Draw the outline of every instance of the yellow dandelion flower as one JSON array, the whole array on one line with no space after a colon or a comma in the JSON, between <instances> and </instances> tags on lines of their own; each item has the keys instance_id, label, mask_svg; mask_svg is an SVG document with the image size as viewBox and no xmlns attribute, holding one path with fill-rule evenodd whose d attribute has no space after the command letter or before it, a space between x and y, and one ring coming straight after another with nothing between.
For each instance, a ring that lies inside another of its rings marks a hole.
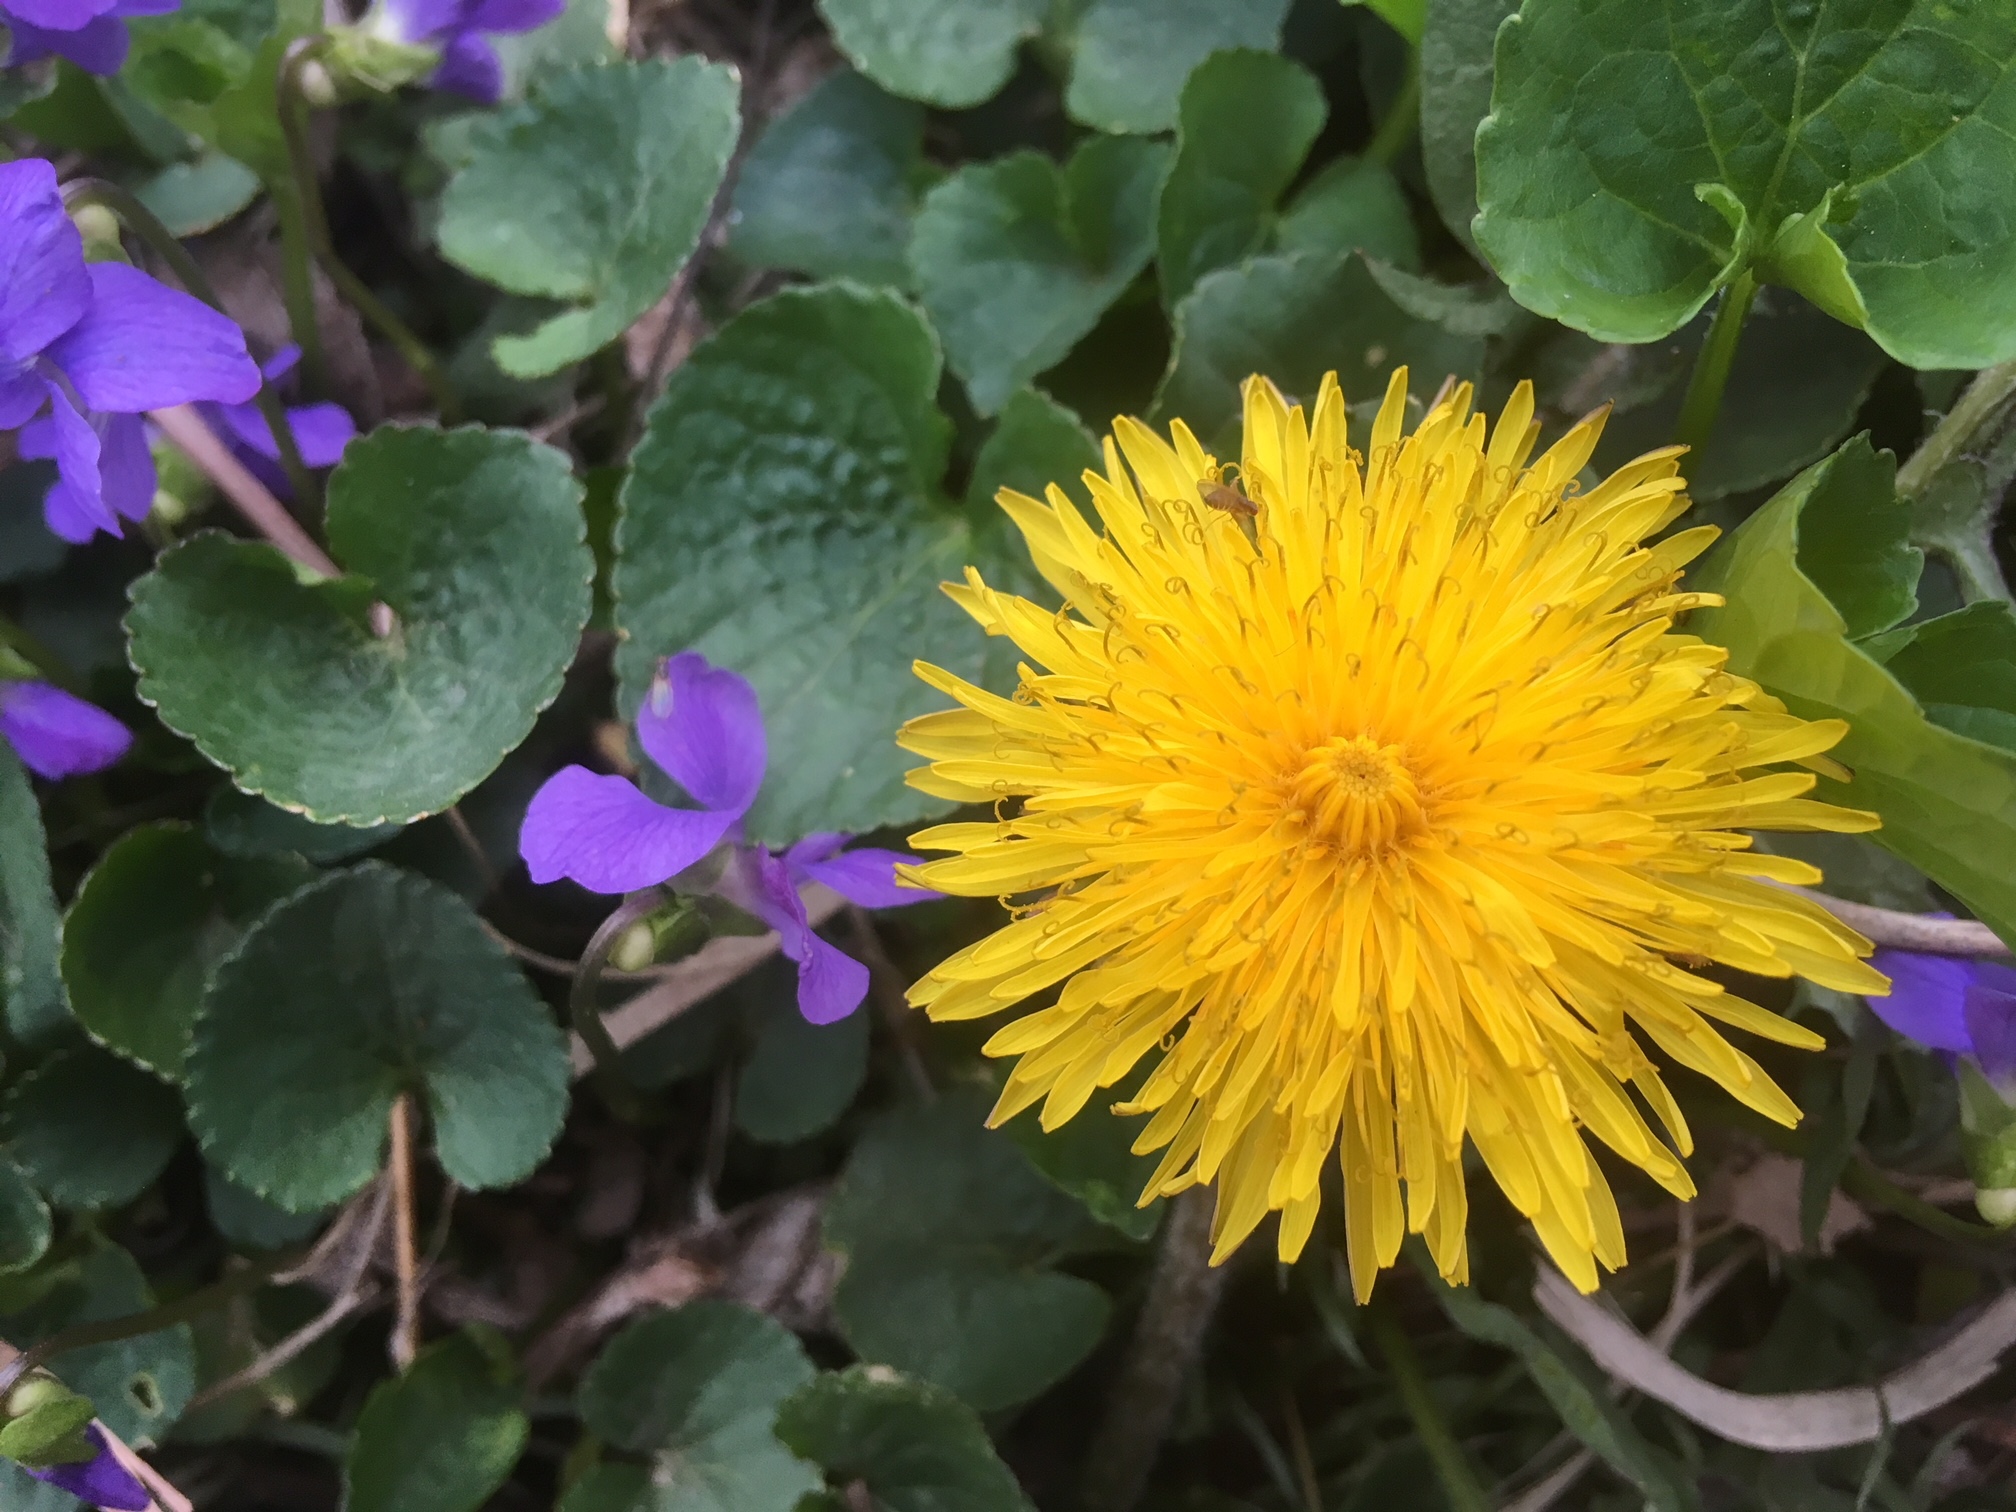
<instances>
[{"instance_id":1,"label":"yellow dandelion flower","mask_svg":"<svg viewBox=\"0 0 2016 1512\"><path fill-rule=\"evenodd\" d=\"M1685 1199L1689 1130L1645 1043L1786 1125L1799 1110L1718 1024L1805 1048L1821 1039L1675 962L1711 963L1858 992L1885 991L1866 940L1782 885L1818 882L1811 866L1754 850L1745 829L1868 831L1877 818L1804 798L1845 724L1803 720L1725 667L1723 650L1673 630L1676 614L1719 599L1675 586L1716 532L1704 527L1642 544L1687 508L1677 447L1648 454L1579 493L1602 419L1584 421L1536 460L1532 389L1522 384L1492 430L1460 387L1403 437L1404 370L1358 452L1333 374L1308 417L1261 377L1247 381L1243 456L1234 477L1177 421L1168 441L1124 418L1105 447L1105 475L1086 473L1103 534L1053 485L1046 504L1006 490L999 498L1067 606L1059 613L986 586L976 571L946 590L991 634L1008 636L1031 660L1011 701L921 662L917 673L964 707L909 722L900 743L930 761L911 780L943 799L994 805L995 821L939 824L911 837L919 849L954 852L905 873L941 892L1009 899L1013 921L937 966L910 993L937 1020L975 1019L1062 990L991 1037L988 1054L1019 1057L992 1117L999 1123L1042 1099L1042 1126L1054 1129L1150 1054L1159 1057L1125 1112L1150 1115L1135 1148L1165 1153L1141 1200L1215 1182L1215 1260L1278 1210L1280 1256L1294 1259L1312 1231L1326 1159L1338 1154L1353 1282L1362 1299L1411 1229L1452 1281L1466 1278L1464 1139L1566 1272L1585 1291L1626 1257L1618 1212L1583 1131Z\"/></svg>"}]
</instances>

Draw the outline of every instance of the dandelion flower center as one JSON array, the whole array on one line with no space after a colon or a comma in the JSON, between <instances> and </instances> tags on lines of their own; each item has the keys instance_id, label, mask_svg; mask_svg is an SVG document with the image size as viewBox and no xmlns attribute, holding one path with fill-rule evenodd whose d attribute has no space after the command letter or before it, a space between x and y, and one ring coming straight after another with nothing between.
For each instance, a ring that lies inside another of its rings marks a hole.
<instances>
[{"instance_id":1,"label":"dandelion flower center","mask_svg":"<svg viewBox=\"0 0 2016 1512\"><path fill-rule=\"evenodd\" d=\"M1422 838L1428 826L1428 812L1405 750L1365 736L1337 736L1311 748L1283 782L1283 820L1295 844L1341 860L1384 858L1391 850Z\"/></svg>"},{"instance_id":2,"label":"dandelion flower center","mask_svg":"<svg viewBox=\"0 0 2016 1512\"><path fill-rule=\"evenodd\" d=\"M1248 381L1239 486L1179 421L1167 438L1118 420L1102 473L1085 474L1097 526L1055 485L1046 500L1000 495L1062 609L996 591L973 572L947 590L989 633L1009 638L1027 657L1011 700L920 662L918 673L961 706L910 722L901 743L928 760L909 780L987 816L925 829L912 843L945 854L904 874L939 891L1007 900L1010 921L926 974L910 996L938 1020L1013 1013L985 1048L1015 1061L994 1119L1037 1105L1052 1129L1141 1067L1146 1077L1118 1111L1144 1117L1135 1149L1162 1154L1142 1200L1212 1184L1219 1258L1276 1212L1280 1255L1300 1253L1330 1184L1360 1296L1413 1230L1449 1278L1466 1276L1467 1157L1473 1154L1578 1286L1624 1261L1622 1224L1590 1138L1686 1198L1691 1137L1665 1079L1671 1065L1711 1078L1753 1109L1790 1124L1799 1111L1724 1028L1811 1048L1819 1039L1698 973L1701 961L1856 992L1883 992L1866 940L1782 885L1818 882L1817 869L1753 849L1754 830L1868 830L1875 819L1806 798L1845 725L1797 719L1676 621L1714 596L1683 591L1679 575L1715 532L1660 533L1687 508L1676 448L1650 454L1581 491L1600 423L1586 421L1537 458L1531 389L1520 386L1492 428L1460 387L1404 435L1404 374L1357 445L1333 377L1306 414L1261 378Z\"/></svg>"}]
</instances>

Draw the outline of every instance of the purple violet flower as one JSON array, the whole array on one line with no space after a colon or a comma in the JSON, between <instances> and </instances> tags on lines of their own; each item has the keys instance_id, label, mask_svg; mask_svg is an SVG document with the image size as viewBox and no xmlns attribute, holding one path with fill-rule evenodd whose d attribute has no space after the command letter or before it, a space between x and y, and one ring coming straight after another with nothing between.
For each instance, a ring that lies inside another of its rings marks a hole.
<instances>
[{"instance_id":1,"label":"purple violet flower","mask_svg":"<svg viewBox=\"0 0 2016 1512\"><path fill-rule=\"evenodd\" d=\"M280 449L255 400L236 404L206 402L199 407L211 429L223 438L235 456L280 499L292 499L292 489L280 464ZM286 416L304 465L312 470L334 466L358 431L353 418L340 404L324 402L286 408ZM301 356L300 347L288 343L260 367L266 385L277 384L293 371Z\"/></svg>"},{"instance_id":2,"label":"purple violet flower","mask_svg":"<svg viewBox=\"0 0 2016 1512\"><path fill-rule=\"evenodd\" d=\"M812 930L798 888L819 881L861 907L882 908L924 901L938 894L897 885L894 867L918 858L874 847L843 851L847 836L829 832L807 836L778 857L761 845L742 845L739 824L755 800L767 763L767 744L755 692L746 680L689 651L669 659L639 713L635 730L646 755L700 804L698 809L674 809L656 802L625 777L599 775L573 764L554 774L533 797L521 829L520 852L537 884L567 878L594 892L623 893L657 885L698 863L726 840L736 845L714 890L779 933L783 954L799 966L799 1011L813 1024L829 1024L852 1013L867 994L868 969L822 939Z\"/></svg>"},{"instance_id":3,"label":"purple violet flower","mask_svg":"<svg viewBox=\"0 0 2016 1512\"><path fill-rule=\"evenodd\" d=\"M142 520L150 509L158 481L141 416L148 410L204 400L238 403L254 397L261 380L237 325L196 299L121 263L86 264L80 235L65 210L53 166L40 158L0 164L0 430L20 428L19 456L56 461L59 477L44 500L45 517L52 532L71 542L84 542L100 531L121 535L121 519Z\"/></svg>"},{"instance_id":4,"label":"purple violet flower","mask_svg":"<svg viewBox=\"0 0 2016 1512\"><path fill-rule=\"evenodd\" d=\"M56 1465L41 1469L23 1466L24 1471L32 1477L53 1485L86 1503L109 1512L142 1512L153 1504L151 1496L142 1485L112 1454L99 1427L94 1423L85 1426L84 1434L97 1452L91 1460L79 1463Z\"/></svg>"},{"instance_id":5,"label":"purple violet flower","mask_svg":"<svg viewBox=\"0 0 2016 1512\"><path fill-rule=\"evenodd\" d=\"M26 65L52 56L63 58L92 74L115 75L126 60L130 39L124 22L129 17L167 14L176 10L180 0L0 0L0 23L12 36L5 62L8 66Z\"/></svg>"},{"instance_id":6,"label":"purple violet flower","mask_svg":"<svg viewBox=\"0 0 2016 1512\"><path fill-rule=\"evenodd\" d=\"M119 720L88 702L41 681L0 681L0 737L6 740L26 767L43 778L54 779L100 771L116 763L132 745L133 735Z\"/></svg>"},{"instance_id":7,"label":"purple violet flower","mask_svg":"<svg viewBox=\"0 0 2016 1512\"><path fill-rule=\"evenodd\" d=\"M549 23L565 11L566 0L382 0L377 31L395 42L438 48L442 60L428 83L432 88L464 96L484 105L497 104L504 84L502 63L486 34L524 33Z\"/></svg>"},{"instance_id":8,"label":"purple violet flower","mask_svg":"<svg viewBox=\"0 0 2016 1512\"><path fill-rule=\"evenodd\" d=\"M2001 1085L2016 1083L2016 968L1975 958L1880 949L1870 963L1891 978L1892 988L1888 998L1867 998L1870 1007L1883 1022L1898 1033L1930 1049L1972 1057L1991 1082Z\"/></svg>"}]
</instances>

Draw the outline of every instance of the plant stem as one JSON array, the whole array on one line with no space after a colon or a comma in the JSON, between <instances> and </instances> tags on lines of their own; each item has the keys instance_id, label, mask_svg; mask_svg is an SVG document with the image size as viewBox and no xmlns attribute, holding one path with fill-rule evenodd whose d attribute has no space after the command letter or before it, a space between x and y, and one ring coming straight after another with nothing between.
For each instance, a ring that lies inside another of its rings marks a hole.
<instances>
[{"instance_id":1,"label":"plant stem","mask_svg":"<svg viewBox=\"0 0 2016 1512\"><path fill-rule=\"evenodd\" d=\"M1203 1340L1223 1291L1226 1270L1211 1265L1211 1227L1215 1198L1211 1188L1196 1185L1171 1201L1149 1287L1127 1354L1109 1394L1107 1412L1093 1439L1082 1482L1081 1501L1087 1512L1130 1512L1143 1490L1174 1415L1184 1382L1199 1357Z\"/></svg>"},{"instance_id":2,"label":"plant stem","mask_svg":"<svg viewBox=\"0 0 2016 1512\"><path fill-rule=\"evenodd\" d=\"M419 1282L414 1199L414 1167L411 1095L403 1092L395 1099L389 1115L389 1161L393 1202L395 1267L397 1288L395 1322L388 1344L393 1364L401 1373L411 1366L418 1350L419 1314Z\"/></svg>"},{"instance_id":3,"label":"plant stem","mask_svg":"<svg viewBox=\"0 0 2016 1512\"><path fill-rule=\"evenodd\" d=\"M647 889L628 898L601 923L584 951L569 992L570 1015L575 1031L594 1060L598 1083L613 1113L629 1122L641 1121L645 1105L622 1065L621 1053L604 1021L597 1000L597 989L614 947L631 926L654 912L661 902L656 889Z\"/></svg>"},{"instance_id":4,"label":"plant stem","mask_svg":"<svg viewBox=\"0 0 2016 1512\"><path fill-rule=\"evenodd\" d=\"M326 395L330 387L329 371L320 330L313 275L314 258L309 236L307 218L299 190L291 178L273 181L267 186L277 214L281 238L283 300L294 339L302 353L302 367L313 392Z\"/></svg>"},{"instance_id":5,"label":"plant stem","mask_svg":"<svg viewBox=\"0 0 2016 1512\"><path fill-rule=\"evenodd\" d=\"M254 1263L172 1302L116 1318L81 1324L56 1332L0 1367L0 1399L28 1372L69 1351L148 1335L199 1317L266 1283L270 1278L298 1263L300 1255L287 1255Z\"/></svg>"},{"instance_id":6,"label":"plant stem","mask_svg":"<svg viewBox=\"0 0 2016 1512\"><path fill-rule=\"evenodd\" d=\"M0 643L34 666L49 682L73 692L82 692L83 683L57 654L31 633L7 616L0 614Z\"/></svg>"},{"instance_id":7,"label":"plant stem","mask_svg":"<svg viewBox=\"0 0 2016 1512\"><path fill-rule=\"evenodd\" d=\"M342 577L342 569L320 548L296 519L236 457L193 408L186 405L149 412L154 423L211 481L259 533L291 559L326 578Z\"/></svg>"},{"instance_id":8,"label":"plant stem","mask_svg":"<svg viewBox=\"0 0 2016 1512\"><path fill-rule=\"evenodd\" d=\"M1419 125L1421 92L1421 82L1418 52L1410 49L1407 72L1400 91L1377 128L1363 155L1365 161L1388 167L1414 136Z\"/></svg>"},{"instance_id":9,"label":"plant stem","mask_svg":"<svg viewBox=\"0 0 2016 1512\"><path fill-rule=\"evenodd\" d=\"M308 139L308 104L300 85L301 70L319 54L326 38L302 38L290 46L281 66L278 83L278 112L286 143L290 170L307 246L337 289L396 348L428 388L444 425L459 421L459 406L442 368L427 345L336 255Z\"/></svg>"},{"instance_id":10,"label":"plant stem","mask_svg":"<svg viewBox=\"0 0 2016 1512\"><path fill-rule=\"evenodd\" d=\"M2016 1234L1951 1215L1899 1187L1859 1152L1845 1169L1839 1182L1842 1190L1864 1202L1881 1207L1927 1231L1946 1239L1973 1244L2007 1247L2016 1238Z\"/></svg>"},{"instance_id":11,"label":"plant stem","mask_svg":"<svg viewBox=\"0 0 2016 1512\"><path fill-rule=\"evenodd\" d=\"M1407 1335L1389 1303L1379 1303L1371 1307L1371 1331L1387 1363L1393 1382L1453 1512L1490 1512L1490 1502L1435 1400Z\"/></svg>"},{"instance_id":12,"label":"plant stem","mask_svg":"<svg viewBox=\"0 0 2016 1512\"><path fill-rule=\"evenodd\" d=\"M1746 269L1727 287L1697 359L1684 397L1676 429L1675 442L1688 447L1698 460L1712 433L1738 346L1742 326L1754 300L1758 284L1753 274Z\"/></svg>"},{"instance_id":13,"label":"plant stem","mask_svg":"<svg viewBox=\"0 0 2016 1512\"><path fill-rule=\"evenodd\" d=\"M63 189L67 208L95 205L112 212L162 258L188 292L228 318L227 310L197 263L155 214L129 191L101 179L74 180ZM263 382L254 401L268 425L280 455L279 461L298 502L313 509L319 500L317 481L305 465L284 406Z\"/></svg>"},{"instance_id":14,"label":"plant stem","mask_svg":"<svg viewBox=\"0 0 2016 1512\"><path fill-rule=\"evenodd\" d=\"M1943 558L1955 571L1967 601L2014 601L1994 554L1992 536L2014 459L2000 455L2016 420L2016 360L1980 371L1930 436L1897 471L1897 492L1912 504L1911 541ZM1954 490L1963 495L1954 508Z\"/></svg>"}]
</instances>

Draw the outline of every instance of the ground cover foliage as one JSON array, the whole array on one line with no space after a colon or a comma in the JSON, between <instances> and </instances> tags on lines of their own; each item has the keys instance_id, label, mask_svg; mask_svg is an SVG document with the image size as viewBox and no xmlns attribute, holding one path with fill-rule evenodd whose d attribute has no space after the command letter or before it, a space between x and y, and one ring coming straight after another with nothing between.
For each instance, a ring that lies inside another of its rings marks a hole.
<instances>
[{"instance_id":1,"label":"ground cover foliage","mask_svg":"<svg viewBox=\"0 0 2016 1512\"><path fill-rule=\"evenodd\" d=\"M824 1025L719 868L633 904L527 875L518 834L534 791L570 762L672 794L630 741L666 657L693 650L754 686L768 762L733 814L806 879L831 857L786 846L832 832L892 847L954 806L908 783L896 726L945 705L912 658L1011 694L1018 660L936 590L972 563L995 585L1055 603L992 498L1079 483L1116 415L1176 419L1235 457L1249 373L1306 400L1336 371L1359 427L1401 366L1424 404L1447 375L1494 412L1529 378L1547 436L1612 405L1591 478L1680 437L1696 523L1729 532L1686 582L1727 597L1687 623L1798 714L1849 722L1822 796L1882 816L1876 835L1773 836L1845 901L1898 915L1957 916L2016 941L2016 645L1999 512L2016 445L2016 15L1997 0L1635 3L1606 0L573 0L543 26L494 29L494 103L435 72L448 36L293 0L186 0L173 14L130 16L124 65L100 75L30 52L25 8L0 83L3 154L53 163L96 265L124 260L217 298L261 361L301 349L269 395L344 409L357 432L332 472L243 451L306 529L301 550L240 514L242 488L162 410L152 513L78 545L44 525L52 453L0 434L0 690L48 684L109 710L135 738L103 771L53 777L0 743L0 1339L44 1365L204 1512L1063 1512L1345 1512L1368 1508L1953 1509L2016 1506L2016 1407L1995 1367L2011 1280L2016 1146L1996 1019L1920 1044L1847 993L1754 978L1742 990L1826 1037L1822 1052L1744 1041L1806 1113L1782 1130L1675 1071L1700 1199L1684 1206L1606 1155L1632 1257L1591 1305L1557 1294L1520 1215L1474 1170L1466 1290L1409 1256L1354 1302L1335 1190L1293 1266L1252 1243L1185 1303L1203 1342L1164 1422L1128 1398L1192 1201L1134 1202L1150 1170L1107 1091L1063 1129L984 1124L1003 1077L980 1024L927 1025L903 989L1001 921L988 898L870 909L813 893L811 926L869 972L867 1004ZM4 1512L65 1512L78 1503L25 1471L49 1445L0 1427ZM1949 932L1948 977L1998 947ZM1138 1501L1100 1459L1153 1460ZM0 380L43 351L0 346Z\"/></svg>"}]
</instances>

